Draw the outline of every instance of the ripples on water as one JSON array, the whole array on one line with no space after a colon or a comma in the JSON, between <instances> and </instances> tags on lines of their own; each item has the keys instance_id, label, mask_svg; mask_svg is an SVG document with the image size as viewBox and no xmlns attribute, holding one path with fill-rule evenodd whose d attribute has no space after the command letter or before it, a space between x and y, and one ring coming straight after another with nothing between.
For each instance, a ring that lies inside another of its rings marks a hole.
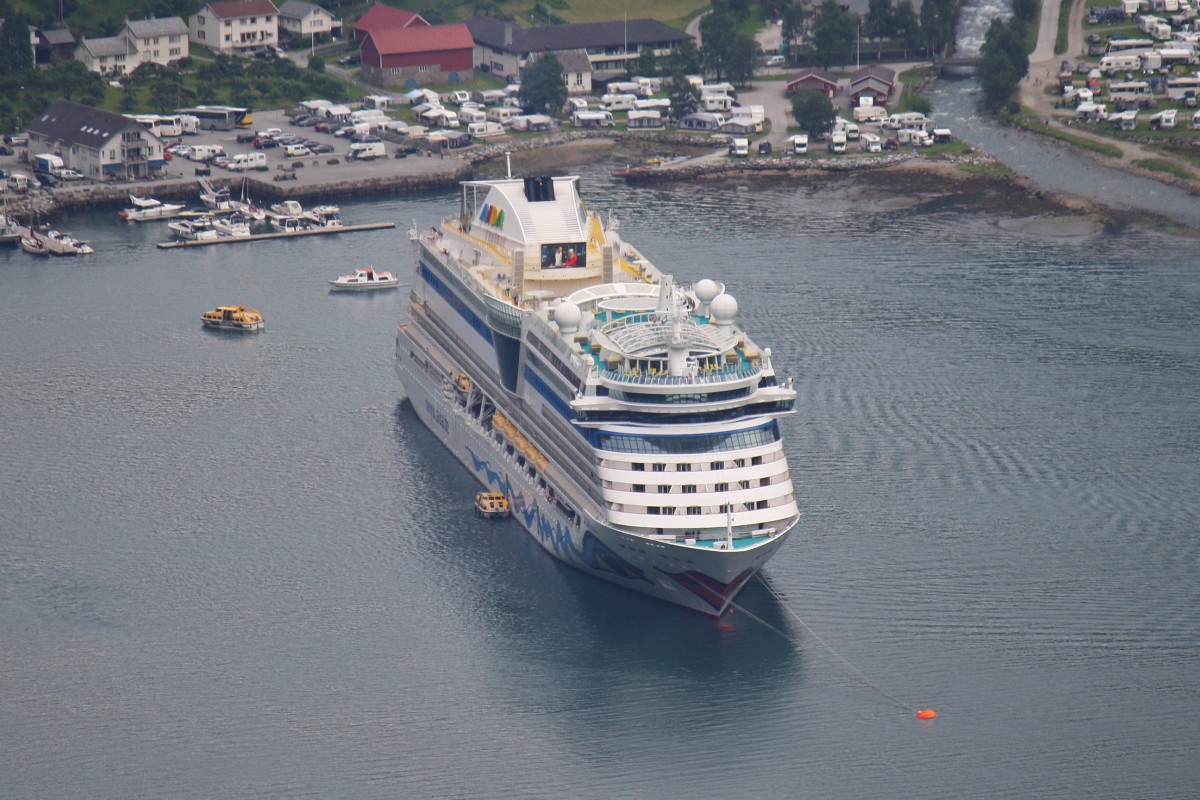
<instances>
[{"instance_id":1,"label":"ripples on water","mask_svg":"<svg viewBox=\"0 0 1200 800\"><path fill-rule=\"evenodd\" d=\"M1007 231L988 218L949 209L889 210L885 200L841 190L701 188L626 190L594 168L584 171L588 202L617 212L625 236L682 280L724 279L750 329L798 383L799 411L783 425L804 520L768 568L767 581L832 648L868 676L863 684L755 582L741 604L796 641L795 645L736 613L733 630L588 580L547 558L510 523L481 524L469 514L473 485L404 403L392 365L391 334L405 296L328 296L323 281L360 263L392 267L406 248L403 232L191 252L156 252L154 226L124 229L97 215L72 221L100 250L90 261L38 263L18 252L0 251L0 409L0 476L7 524L0 531L1 797L382 797L1189 797L1195 784L1197 609L1198 300L1192 242L1139 231L1060 239ZM264 309L266 334L233 339L200 331L198 313L219 303L245 301ZM455 201L452 193L347 207L347 219L429 223ZM902 705L937 707L940 719L920 725Z\"/></svg>"}]
</instances>

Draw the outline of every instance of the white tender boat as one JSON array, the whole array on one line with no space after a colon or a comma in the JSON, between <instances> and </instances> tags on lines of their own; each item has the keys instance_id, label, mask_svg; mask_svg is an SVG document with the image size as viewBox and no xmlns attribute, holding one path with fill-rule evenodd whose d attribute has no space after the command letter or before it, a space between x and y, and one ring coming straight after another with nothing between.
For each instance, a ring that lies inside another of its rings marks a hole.
<instances>
[{"instance_id":1,"label":"white tender boat","mask_svg":"<svg viewBox=\"0 0 1200 800\"><path fill-rule=\"evenodd\" d=\"M338 227L342 227L342 222L340 218L340 207L332 205L318 205L303 213L303 217L309 220L317 227L325 228Z\"/></svg>"},{"instance_id":2,"label":"white tender boat","mask_svg":"<svg viewBox=\"0 0 1200 800\"><path fill-rule=\"evenodd\" d=\"M129 222L138 222L168 219L179 216L185 208L184 204L165 203L153 198L129 195L131 206L118 212L118 216Z\"/></svg>"},{"instance_id":3,"label":"white tender boat","mask_svg":"<svg viewBox=\"0 0 1200 800\"><path fill-rule=\"evenodd\" d=\"M334 280L328 281L333 291L367 291L381 289L390 289L399 287L399 281L392 273L378 271L371 267L357 269L353 274L343 275Z\"/></svg>"}]
</instances>

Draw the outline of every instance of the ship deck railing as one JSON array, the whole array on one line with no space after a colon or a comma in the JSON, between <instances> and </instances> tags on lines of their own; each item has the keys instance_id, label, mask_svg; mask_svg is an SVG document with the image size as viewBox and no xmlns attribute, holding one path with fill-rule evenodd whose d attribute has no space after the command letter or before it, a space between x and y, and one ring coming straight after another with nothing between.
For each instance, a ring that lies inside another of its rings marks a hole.
<instances>
[{"instance_id":1,"label":"ship deck railing","mask_svg":"<svg viewBox=\"0 0 1200 800\"><path fill-rule=\"evenodd\" d=\"M600 363L598 358L596 367L599 377L609 381L636 386L690 386L706 384L717 384L757 377L762 371L761 367L749 364L744 366L726 367L714 369L700 369L693 375L674 375L636 369L610 369Z\"/></svg>"}]
</instances>

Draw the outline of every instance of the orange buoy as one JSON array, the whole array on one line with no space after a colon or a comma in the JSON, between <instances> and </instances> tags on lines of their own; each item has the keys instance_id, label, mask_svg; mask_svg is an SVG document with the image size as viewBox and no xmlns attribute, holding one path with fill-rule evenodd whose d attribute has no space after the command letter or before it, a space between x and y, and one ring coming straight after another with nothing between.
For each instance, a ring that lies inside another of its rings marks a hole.
<instances>
[{"instance_id":1,"label":"orange buoy","mask_svg":"<svg viewBox=\"0 0 1200 800\"><path fill-rule=\"evenodd\" d=\"M928 720L938 717L936 711L930 708L920 709L916 714L917 719Z\"/></svg>"}]
</instances>

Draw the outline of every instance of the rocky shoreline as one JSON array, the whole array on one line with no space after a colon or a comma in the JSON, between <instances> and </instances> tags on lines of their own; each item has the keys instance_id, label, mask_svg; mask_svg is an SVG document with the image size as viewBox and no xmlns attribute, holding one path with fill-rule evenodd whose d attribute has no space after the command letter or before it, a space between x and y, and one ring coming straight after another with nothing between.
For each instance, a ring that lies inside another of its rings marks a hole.
<instances>
[{"instance_id":1,"label":"rocky shoreline","mask_svg":"<svg viewBox=\"0 0 1200 800\"><path fill-rule=\"evenodd\" d=\"M1094 227L1118 224L1165 224L1150 215L1119 212L1085 198L1047 193L1007 170L999 160L979 150L962 156L932 158L915 152L823 159L759 158L731 160L715 150L708 136L671 136L635 132L575 131L472 147L470 151L447 158L409 157L403 173L328 162L331 166L311 169L300 181L277 182L271 173L253 173L245 177L245 190L255 199L334 199L377 194L407 193L449 188L480 173L502 174L509 159L515 172L556 171L576 165L667 154L687 156L665 166L636 171L625 178L633 186L714 181L740 183L787 182L823 192L847 187L876 203L885 202L896 208L913 208L932 202L969 204L1011 218L1086 217ZM130 193L150 193L162 200L190 200L196 196L196 178L181 176L156 181L64 187L34 194L12 207L17 214L44 217L58 210L124 206ZM241 175L213 174L214 182L238 191L244 184Z\"/></svg>"}]
</instances>

